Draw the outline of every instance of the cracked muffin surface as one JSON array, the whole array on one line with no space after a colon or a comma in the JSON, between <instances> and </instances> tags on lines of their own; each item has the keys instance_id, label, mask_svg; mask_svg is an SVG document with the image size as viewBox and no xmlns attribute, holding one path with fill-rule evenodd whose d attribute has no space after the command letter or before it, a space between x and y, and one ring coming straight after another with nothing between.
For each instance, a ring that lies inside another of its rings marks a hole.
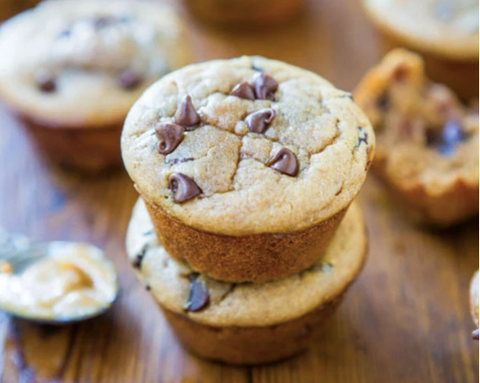
<instances>
[{"instance_id":1,"label":"cracked muffin surface","mask_svg":"<svg viewBox=\"0 0 480 383\"><path fill-rule=\"evenodd\" d=\"M319 261L306 270L282 279L264 284L246 283L224 283L194 272L186 262L173 259L158 242L153 230L153 225L143 202L139 200L134 209L127 233L126 243L127 253L141 280L162 306L171 311L187 316L196 321L213 326L267 326L289 321L302 316L341 296L361 270L366 256L367 240L364 223L361 211L357 204L352 204L329 246Z\"/></svg>"},{"instance_id":2,"label":"cracked muffin surface","mask_svg":"<svg viewBox=\"0 0 480 383\"><path fill-rule=\"evenodd\" d=\"M19 114L45 126L78 127L99 127L122 123L130 107L147 86L169 71L185 65L189 58L189 51L185 41L182 23L169 8L145 2L113 1L108 3L108 7L101 1L86 0L78 1L53 1L46 2L7 21L0 29L0 95Z\"/></svg>"},{"instance_id":3,"label":"cracked muffin surface","mask_svg":"<svg viewBox=\"0 0 480 383\"><path fill-rule=\"evenodd\" d=\"M286 233L310 227L336 214L349 205L360 189L373 156L375 138L369 121L352 100L350 94L336 89L328 82L315 74L287 64L259 57L243 57L238 59L213 61L189 66L167 75L147 90L131 110L127 118L122 136L122 152L126 168L142 195L148 202L159 206L169 215L194 228L224 235L243 235L265 233ZM180 181L171 177L179 174L184 178Z\"/></svg>"}]
</instances>

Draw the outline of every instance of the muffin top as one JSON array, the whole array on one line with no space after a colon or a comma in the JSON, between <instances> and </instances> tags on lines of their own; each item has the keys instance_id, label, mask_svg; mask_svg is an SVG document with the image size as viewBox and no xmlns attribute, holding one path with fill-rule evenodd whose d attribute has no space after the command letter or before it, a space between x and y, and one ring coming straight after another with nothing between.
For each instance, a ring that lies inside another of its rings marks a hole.
<instances>
[{"instance_id":1,"label":"muffin top","mask_svg":"<svg viewBox=\"0 0 480 383\"><path fill-rule=\"evenodd\" d=\"M186 315L197 321L214 326L268 326L295 319L340 296L361 270L366 254L367 240L363 218L358 205L352 204L329 246L320 261L305 271L279 280L263 284L245 283L235 284L220 282L194 272L186 263L173 259L157 242L152 223L143 203L140 199L135 206L128 230L126 241L127 253L138 274L142 281L162 306L174 312Z\"/></svg>"},{"instance_id":2,"label":"muffin top","mask_svg":"<svg viewBox=\"0 0 480 383\"><path fill-rule=\"evenodd\" d=\"M463 105L452 91L445 86L433 83L425 77L423 61L420 56L399 48L389 53L380 64L367 74L355 91L355 98L370 119L375 129L378 146L373 168L382 170L391 182L405 189L412 189L420 185L430 196L445 194L460 183L478 187L479 177L478 171L479 167L479 133L478 100L470 105Z\"/></svg>"},{"instance_id":3,"label":"muffin top","mask_svg":"<svg viewBox=\"0 0 480 383\"><path fill-rule=\"evenodd\" d=\"M176 16L170 9L147 2L113 1L106 2L91 0L48 1L7 21L0 27L0 95L17 113L46 126L91 127L122 123L129 109L145 88L164 74L187 63L188 51L184 41L182 25Z\"/></svg>"},{"instance_id":4,"label":"muffin top","mask_svg":"<svg viewBox=\"0 0 480 383\"><path fill-rule=\"evenodd\" d=\"M163 209L169 215L196 229L227 235L241 235L267 233L289 233L313 226L347 207L359 191L373 156L374 136L370 123L353 101L350 94L336 89L328 82L315 74L287 64L259 57L244 57L236 59L212 61L183 68L164 77L145 92L129 113L122 136L122 152L126 168L143 198Z\"/></svg>"},{"instance_id":5,"label":"muffin top","mask_svg":"<svg viewBox=\"0 0 480 383\"><path fill-rule=\"evenodd\" d=\"M374 21L390 34L405 41L412 48L455 59L464 60L478 60L479 52L479 4L478 0L364 0L365 8Z\"/></svg>"}]
</instances>

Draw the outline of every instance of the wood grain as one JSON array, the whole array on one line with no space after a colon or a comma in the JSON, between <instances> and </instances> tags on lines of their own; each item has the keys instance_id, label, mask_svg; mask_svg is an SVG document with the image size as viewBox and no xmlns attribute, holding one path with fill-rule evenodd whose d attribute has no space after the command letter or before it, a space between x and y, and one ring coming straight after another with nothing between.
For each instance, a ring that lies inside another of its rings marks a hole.
<instances>
[{"instance_id":1,"label":"wood grain","mask_svg":"<svg viewBox=\"0 0 480 383\"><path fill-rule=\"evenodd\" d=\"M121 293L112 310L103 317L80 324L55 328L34 325L0 316L0 382L5 383L133 383L174 382L285 383L289 382L408 383L478 383L478 343L472 341L470 335L473 325L469 316L468 297L469 279L478 266L478 222L471 222L446 232L433 232L413 227L402 216L373 178L369 179L359 198L365 212L371 240L369 263L344 303L311 351L284 363L252 368L236 368L203 361L186 353L173 337L161 315L130 269L123 247L124 235L136 194L128 177L122 172L89 180L61 173L43 163L16 121L0 107L0 224L11 230L42 239L86 240L103 247L116 265L120 277ZM319 73L345 89L351 89L363 74L379 57L375 33L364 18L356 0L311 0L303 17L290 25L282 25L269 32L233 34L208 29L192 20L188 22L197 60L253 54L260 54L302 66ZM14 13L21 2L0 0L2 16Z\"/></svg>"}]
</instances>

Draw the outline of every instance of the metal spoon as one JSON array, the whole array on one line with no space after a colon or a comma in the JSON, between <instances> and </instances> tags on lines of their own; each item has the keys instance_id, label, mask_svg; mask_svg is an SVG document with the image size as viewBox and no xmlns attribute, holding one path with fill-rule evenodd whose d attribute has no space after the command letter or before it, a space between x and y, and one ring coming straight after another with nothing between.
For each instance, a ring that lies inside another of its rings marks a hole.
<instances>
[{"instance_id":1,"label":"metal spoon","mask_svg":"<svg viewBox=\"0 0 480 383\"><path fill-rule=\"evenodd\" d=\"M33 265L39 261L48 258L51 246L84 245L79 243L55 241L51 242L38 242L32 241L25 236L17 234L10 234L0 227L0 265L9 265L11 275L20 275ZM81 315L75 315L68 317L43 318L30 315L24 313L20 310L16 310L9 307L5 307L0 300L0 309L14 317L43 324L58 325L62 325L82 321L96 317L106 312L111 306L118 296L118 287L116 273L113 271L115 278L114 294L105 305L99 306L96 311ZM98 251L94 246L88 245L90 249L94 249ZM102 262L111 263L107 260L103 259Z\"/></svg>"}]
</instances>

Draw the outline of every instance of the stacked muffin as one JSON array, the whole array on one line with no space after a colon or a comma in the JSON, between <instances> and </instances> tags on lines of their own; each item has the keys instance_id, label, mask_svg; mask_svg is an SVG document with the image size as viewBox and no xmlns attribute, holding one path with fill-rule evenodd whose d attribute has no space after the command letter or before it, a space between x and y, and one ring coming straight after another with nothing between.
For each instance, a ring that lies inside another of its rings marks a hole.
<instances>
[{"instance_id":1,"label":"stacked muffin","mask_svg":"<svg viewBox=\"0 0 480 383\"><path fill-rule=\"evenodd\" d=\"M141 197L134 210L127 236L127 251L139 275L158 302L178 336L191 351L204 357L239 364L265 363L290 356L306 348L322 321L332 312L363 265L367 244L363 219L358 207L353 202L365 179L374 152L374 134L368 119L354 103L350 94L339 90L315 74L280 62L257 57L243 57L238 59L214 61L185 67L164 77L148 89L130 111L122 135L122 152L125 165Z\"/></svg>"}]
</instances>

